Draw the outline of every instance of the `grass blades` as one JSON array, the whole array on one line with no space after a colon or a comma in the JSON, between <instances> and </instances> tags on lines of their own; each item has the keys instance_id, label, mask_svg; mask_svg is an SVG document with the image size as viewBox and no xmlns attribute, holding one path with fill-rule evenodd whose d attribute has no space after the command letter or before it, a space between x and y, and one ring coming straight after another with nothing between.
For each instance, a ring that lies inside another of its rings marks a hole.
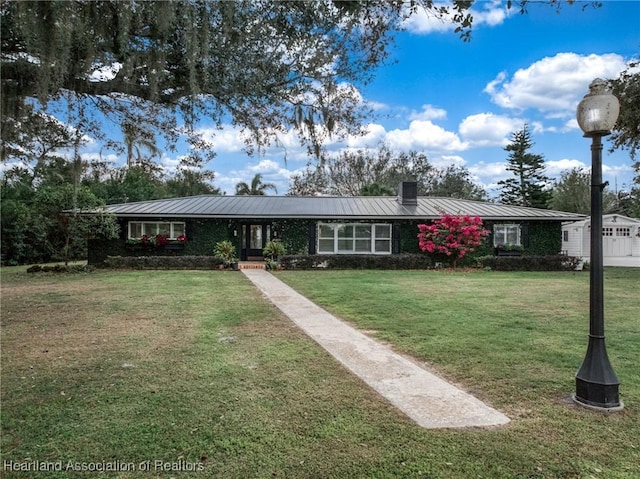
<instances>
[{"instance_id":1,"label":"grass blades","mask_svg":"<svg viewBox=\"0 0 640 479\"><path fill-rule=\"evenodd\" d=\"M212 271L95 272L90 274L28 275L18 268L2 268L2 478L96 477L95 467L124 469L105 472L104 477L285 478L637 478L640 452L638 348L639 275L634 271L608 269L605 284L607 343L611 360L620 378L624 412L608 415L594 413L567 402L576 370L585 354L588 322L588 275L579 273L467 273L366 271L324 272L278 272L278 276L324 306L401 351L437 368L442 374L508 414L514 420L505 428L431 431L419 428L349 373L263 299L247 279L239 273ZM35 463L60 464L60 471L12 471L6 463L24 468Z\"/></svg>"}]
</instances>

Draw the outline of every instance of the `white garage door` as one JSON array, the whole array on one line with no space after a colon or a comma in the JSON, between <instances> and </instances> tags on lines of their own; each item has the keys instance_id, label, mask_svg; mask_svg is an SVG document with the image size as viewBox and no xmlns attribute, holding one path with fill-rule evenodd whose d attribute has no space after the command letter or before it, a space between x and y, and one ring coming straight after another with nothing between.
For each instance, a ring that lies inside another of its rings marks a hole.
<instances>
[{"instance_id":1,"label":"white garage door","mask_svg":"<svg viewBox=\"0 0 640 479\"><path fill-rule=\"evenodd\" d=\"M603 256L631 256L632 252L632 245L631 228L625 227L603 227Z\"/></svg>"}]
</instances>

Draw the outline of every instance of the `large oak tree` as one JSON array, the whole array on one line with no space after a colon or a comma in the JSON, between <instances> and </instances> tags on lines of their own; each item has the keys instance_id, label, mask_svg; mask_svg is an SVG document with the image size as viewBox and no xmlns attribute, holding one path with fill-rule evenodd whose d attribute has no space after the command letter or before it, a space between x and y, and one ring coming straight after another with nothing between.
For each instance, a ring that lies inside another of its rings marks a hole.
<instances>
[{"instance_id":1,"label":"large oak tree","mask_svg":"<svg viewBox=\"0 0 640 479\"><path fill-rule=\"evenodd\" d=\"M640 149L640 70L640 61L631 62L628 69L622 72L618 78L610 81L614 95L616 95L620 102L620 113L610 139L613 144L612 149L624 148L629 150L632 159L634 159Z\"/></svg>"},{"instance_id":2,"label":"large oak tree","mask_svg":"<svg viewBox=\"0 0 640 479\"><path fill-rule=\"evenodd\" d=\"M403 19L421 8L454 24L459 34L467 40L473 20L470 0L454 0L447 5L427 0L387 0L355 1L321 0L307 1L239 0L235 1L207 0L139 1L123 0L3 1L0 5L2 26L0 71L3 121L20 121L25 104L36 97L43 105L52 101L78 109L81 102L93 106L83 110L83 116L96 110L113 118L117 125L137 125L145 131L161 130L170 146L183 136L196 150L213 151L215 146L198 138L193 127L201 117L220 125L229 122L246 131L248 147L278 141L279 134L293 127L312 153L318 154L326 136L359 132L366 110L355 85L365 84L388 55L390 42ZM95 126L95 135L100 126L78 117L74 127ZM524 11L529 0L512 2ZM563 0L546 0L558 8Z\"/></svg>"}]
</instances>

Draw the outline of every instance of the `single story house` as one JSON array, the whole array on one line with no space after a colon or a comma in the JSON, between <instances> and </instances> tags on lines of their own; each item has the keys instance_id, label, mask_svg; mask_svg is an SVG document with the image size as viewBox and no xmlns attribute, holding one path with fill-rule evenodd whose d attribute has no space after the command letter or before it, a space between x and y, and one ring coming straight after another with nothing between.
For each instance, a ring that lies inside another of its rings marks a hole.
<instances>
[{"instance_id":1,"label":"single story house","mask_svg":"<svg viewBox=\"0 0 640 479\"><path fill-rule=\"evenodd\" d=\"M603 226L602 230L603 240L603 265L608 266L617 266L640 267L640 220L616 214L603 215ZM590 246L591 222L588 218L582 220L563 225L562 230L562 248L568 255L580 257L585 261L590 261Z\"/></svg>"},{"instance_id":2,"label":"single story house","mask_svg":"<svg viewBox=\"0 0 640 479\"><path fill-rule=\"evenodd\" d=\"M262 249L269 240L281 240L288 254L368 254L377 255L419 252L416 225L438 219L444 214L480 216L491 233L487 242L487 254L493 252L495 247L506 245L518 247L526 254L557 254L561 252L561 223L585 219L584 215L556 211L442 197L418 197L416 182L402 182L399 187L399 196L328 197L262 196L221 196L207 195L109 205L105 209L117 217L121 227L120 239L116 240L89 240L89 263L96 264L111 256L165 254L211 255L216 242L229 239L236 245L238 257L242 260L262 259ZM168 240L161 245L150 245L146 240L160 234Z\"/></svg>"}]
</instances>

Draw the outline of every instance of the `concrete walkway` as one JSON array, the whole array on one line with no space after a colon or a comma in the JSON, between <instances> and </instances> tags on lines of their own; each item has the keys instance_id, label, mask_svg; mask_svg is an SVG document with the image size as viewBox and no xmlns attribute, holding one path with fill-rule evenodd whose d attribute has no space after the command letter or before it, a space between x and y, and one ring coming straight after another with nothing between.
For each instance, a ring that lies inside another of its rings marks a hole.
<instances>
[{"instance_id":1,"label":"concrete walkway","mask_svg":"<svg viewBox=\"0 0 640 479\"><path fill-rule=\"evenodd\" d=\"M293 290L267 271L254 269L241 270L277 307L306 333L345 366L419 425L426 428L451 428L496 426L508 423L509 418L465 392L455 387L411 361L365 335L324 310Z\"/></svg>"}]
</instances>

